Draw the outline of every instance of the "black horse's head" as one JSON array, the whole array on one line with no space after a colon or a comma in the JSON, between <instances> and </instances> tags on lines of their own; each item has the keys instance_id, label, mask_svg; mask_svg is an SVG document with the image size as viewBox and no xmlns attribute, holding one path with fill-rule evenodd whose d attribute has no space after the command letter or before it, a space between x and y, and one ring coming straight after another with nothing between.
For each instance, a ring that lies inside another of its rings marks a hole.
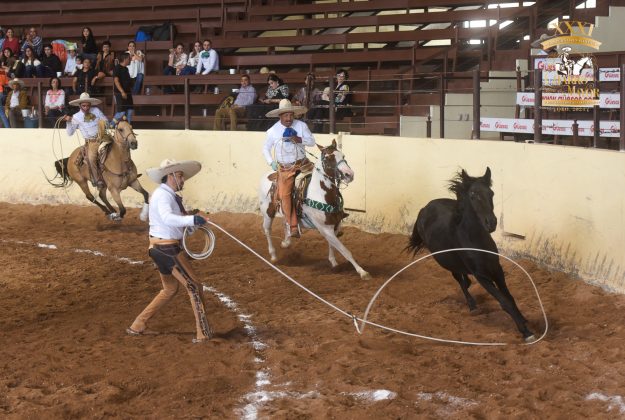
<instances>
[{"instance_id":1,"label":"black horse's head","mask_svg":"<svg viewBox=\"0 0 625 420\"><path fill-rule=\"evenodd\" d=\"M449 190L456 195L458 203L458 216L461 216L467 205L471 207L477 218L485 230L491 233L495 231L497 224L497 219L494 213L493 197L494 193L491 189L492 182L490 169L488 166L485 173L482 177L470 177L463 168L450 183Z\"/></svg>"}]
</instances>

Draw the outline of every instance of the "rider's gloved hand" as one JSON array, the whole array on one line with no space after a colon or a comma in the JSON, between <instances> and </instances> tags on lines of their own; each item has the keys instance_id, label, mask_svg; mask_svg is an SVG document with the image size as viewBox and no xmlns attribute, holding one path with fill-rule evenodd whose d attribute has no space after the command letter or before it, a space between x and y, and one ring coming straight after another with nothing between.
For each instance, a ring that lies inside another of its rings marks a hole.
<instances>
[{"instance_id":1,"label":"rider's gloved hand","mask_svg":"<svg viewBox=\"0 0 625 420\"><path fill-rule=\"evenodd\" d=\"M297 131L291 127L287 127L284 131L282 137L285 138L289 138L297 136Z\"/></svg>"},{"instance_id":2,"label":"rider's gloved hand","mask_svg":"<svg viewBox=\"0 0 625 420\"><path fill-rule=\"evenodd\" d=\"M206 224L206 220L202 217L198 215L194 215L194 225L199 226Z\"/></svg>"},{"instance_id":3,"label":"rider's gloved hand","mask_svg":"<svg viewBox=\"0 0 625 420\"><path fill-rule=\"evenodd\" d=\"M276 171L278 170L278 163L276 161L272 161L270 165L273 170Z\"/></svg>"}]
</instances>

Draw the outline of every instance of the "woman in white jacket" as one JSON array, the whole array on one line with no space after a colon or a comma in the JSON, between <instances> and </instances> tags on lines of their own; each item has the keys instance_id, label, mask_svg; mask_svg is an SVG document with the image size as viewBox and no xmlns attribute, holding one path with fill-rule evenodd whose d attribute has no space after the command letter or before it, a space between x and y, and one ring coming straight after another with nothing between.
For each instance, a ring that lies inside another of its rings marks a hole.
<instances>
[{"instance_id":1,"label":"woman in white jacket","mask_svg":"<svg viewBox=\"0 0 625 420\"><path fill-rule=\"evenodd\" d=\"M133 81L132 95L138 95L141 89L144 77L144 70L145 66L144 59L144 55L141 51L136 49L136 44L133 40L128 43L128 48L127 52L130 56L130 63L127 67L131 78Z\"/></svg>"}]
</instances>

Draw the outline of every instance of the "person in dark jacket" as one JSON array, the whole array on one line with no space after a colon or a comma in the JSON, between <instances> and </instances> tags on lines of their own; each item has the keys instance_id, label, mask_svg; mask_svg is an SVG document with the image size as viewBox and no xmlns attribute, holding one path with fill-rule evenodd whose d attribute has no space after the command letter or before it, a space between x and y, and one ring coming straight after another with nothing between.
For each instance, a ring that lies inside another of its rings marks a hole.
<instances>
[{"instance_id":1,"label":"person in dark jacket","mask_svg":"<svg viewBox=\"0 0 625 420\"><path fill-rule=\"evenodd\" d=\"M63 66L61 61L58 56L53 53L52 45L47 43L44 47L44 55L40 58L41 64L41 73L43 77L51 77L60 76L63 70Z\"/></svg>"}]
</instances>

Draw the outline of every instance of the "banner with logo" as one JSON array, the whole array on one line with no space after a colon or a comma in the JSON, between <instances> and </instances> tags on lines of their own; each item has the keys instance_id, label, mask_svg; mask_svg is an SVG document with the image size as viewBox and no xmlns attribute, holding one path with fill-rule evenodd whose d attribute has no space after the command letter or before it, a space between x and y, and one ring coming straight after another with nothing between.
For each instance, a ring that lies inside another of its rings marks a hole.
<instances>
[{"instance_id":1,"label":"banner with logo","mask_svg":"<svg viewBox=\"0 0 625 420\"><path fill-rule=\"evenodd\" d=\"M600 93L598 105L602 108L607 109L616 109L620 108L620 93ZM516 104L523 106L533 107L535 98L533 92L517 92ZM566 98L566 94L560 93L542 93L543 105L546 100L551 101L557 101L561 103L571 98ZM584 105L579 105L579 107L590 108L591 104L586 104Z\"/></svg>"},{"instance_id":2,"label":"banner with logo","mask_svg":"<svg viewBox=\"0 0 625 420\"><path fill-rule=\"evenodd\" d=\"M494 118L480 118L480 127L481 131L501 132L525 134L534 134L534 119ZM542 133L546 135L554 135L573 136L573 120L543 120ZM600 121L600 133L601 137L606 137L619 138L619 133L620 125L619 121ZM578 136L594 136L594 124L592 120L578 120Z\"/></svg>"},{"instance_id":3,"label":"banner with logo","mask_svg":"<svg viewBox=\"0 0 625 420\"><path fill-rule=\"evenodd\" d=\"M600 68L599 71L599 81L609 82L612 81L616 81L616 82L620 81L620 68Z\"/></svg>"}]
</instances>

